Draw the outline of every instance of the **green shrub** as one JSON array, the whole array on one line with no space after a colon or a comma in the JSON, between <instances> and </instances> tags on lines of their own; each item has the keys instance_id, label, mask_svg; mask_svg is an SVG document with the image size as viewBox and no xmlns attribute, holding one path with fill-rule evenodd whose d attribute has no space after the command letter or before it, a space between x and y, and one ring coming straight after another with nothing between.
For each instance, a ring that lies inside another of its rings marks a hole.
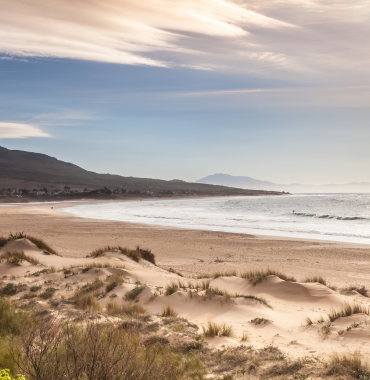
<instances>
[{"instance_id":1,"label":"green shrub","mask_svg":"<svg viewBox=\"0 0 370 380\"><path fill-rule=\"evenodd\" d=\"M8 369L3 369L5 370L0 370L0 380L25 380L25 377L23 375L19 375L15 378L13 378L10 374L10 370Z\"/></svg>"},{"instance_id":2,"label":"green shrub","mask_svg":"<svg viewBox=\"0 0 370 380\"><path fill-rule=\"evenodd\" d=\"M22 327L26 326L30 323L31 319L28 313L22 310L16 308L16 306L9 300L0 298L0 337L8 334L19 335L21 331Z\"/></svg>"}]
</instances>

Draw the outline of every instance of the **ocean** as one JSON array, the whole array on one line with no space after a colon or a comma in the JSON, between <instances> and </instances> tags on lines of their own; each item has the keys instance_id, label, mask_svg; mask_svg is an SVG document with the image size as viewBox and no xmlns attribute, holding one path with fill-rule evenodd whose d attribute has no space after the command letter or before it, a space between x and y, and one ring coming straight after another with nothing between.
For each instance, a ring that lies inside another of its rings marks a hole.
<instances>
[{"instance_id":1,"label":"ocean","mask_svg":"<svg viewBox=\"0 0 370 380\"><path fill-rule=\"evenodd\" d=\"M370 194L305 194L300 195L251 197L233 197L169 200L148 200L142 201L80 205L61 209L62 211L79 217L110 220L164 226L250 234L340 241L370 244Z\"/></svg>"}]
</instances>

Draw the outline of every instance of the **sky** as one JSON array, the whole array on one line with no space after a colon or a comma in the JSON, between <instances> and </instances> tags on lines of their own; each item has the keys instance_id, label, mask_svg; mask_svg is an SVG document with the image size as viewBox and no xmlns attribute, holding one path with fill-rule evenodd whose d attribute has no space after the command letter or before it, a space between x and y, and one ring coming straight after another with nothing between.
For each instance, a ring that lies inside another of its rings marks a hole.
<instances>
[{"instance_id":1,"label":"sky","mask_svg":"<svg viewBox=\"0 0 370 380\"><path fill-rule=\"evenodd\" d=\"M96 172L148 178L195 180L216 173L247 176L279 183L321 184L326 183L370 182L370 148L370 1L363 0L144 0L0 0L0 145L7 148L43 153Z\"/></svg>"}]
</instances>

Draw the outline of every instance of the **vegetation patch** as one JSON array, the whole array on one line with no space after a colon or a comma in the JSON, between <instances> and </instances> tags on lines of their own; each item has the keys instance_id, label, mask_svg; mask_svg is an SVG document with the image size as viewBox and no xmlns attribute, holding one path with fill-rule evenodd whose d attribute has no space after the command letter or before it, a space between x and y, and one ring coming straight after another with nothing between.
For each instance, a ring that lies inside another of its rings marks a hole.
<instances>
[{"instance_id":1,"label":"vegetation patch","mask_svg":"<svg viewBox=\"0 0 370 380\"><path fill-rule=\"evenodd\" d=\"M17 266L20 266L23 261L26 261L33 265L35 265L42 264L38 260L28 255L27 255L22 251L8 251L6 252L1 254L0 257L0 262L1 262L6 260L9 264Z\"/></svg>"},{"instance_id":2,"label":"vegetation patch","mask_svg":"<svg viewBox=\"0 0 370 380\"><path fill-rule=\"evenodd\" d=\"M252 323L256 325L258 325L270 323L272 322L271 320L263 318L255 318L249 322Z\"/></svg>"},{"instance_id":3,"label":"vegetation patch","mask_svg":"<svg viewBox=\"0 0 370 380\"><path fill-rule=\"evenodd\" d=\"M356 351L352 354L344 354L340 355L336 353L332 355L328 364L327 375L339 375L346 376L346 378L365 379L363 380L370 379L370 369L368 365L362 362L360 351Z\"/></svg>"},{"instance_id":4,"label":"vegetation patch","mask_svg":"<svg viewBox=\"0 0 370 380\"><path fill-rule=\"evenodd\" d=\"M327 286L327 283L325 279L321 276L311 276L313 277L308 277L303 280L302 282L305 283L319 283L325 286Z\"/></svg>"},{"instance_id":5,"label":"vegetation patch","mask_svg":"<svg viewBox=\"0 0 370 380\"><path fill-rule=\"evenodd\" d=\"M48 299L52 298L54 294L57 290L56 288L50 287L48 288L44 291L44 292L40 294L40 297L44 299Z\"/></svg>"},{"instance_id":6,"label":"vegetation patch","mask_svg":"<svg viewBox=\"0 0 370 380\"><path fill-rule=\"evenodd\" d=\"M254 286L266 280L268 276L274 275L285 281L292 282L296 282L296 280L294 277L288 276L278 271L269 268L267 269L253 270L242 273L240 277L246 279L254 285Z\"/></svg>"},{"instance_id":7,"label":"vegetation patch","mask_svg":"<svg viewBox=\"0 0 370 380\"><path fill-rule=\"evenodd\" d=\"M167 296L171 295L176 292L179 288L179 284L175 282L171 282L170 284L166 286L165 291L165 295Z\"/></svg>"},{"instance_id":8,"label":"vegetation patch","mask_svg":"<svg viewBox=\"0 0 370 380\"><path fill-rule=\"evenodd\" d=\"M224 337L222 336L229 337L233 337L234 335L234 331L232 326L225 323L226 322L220 323L219 323L212 321L208 321L205 326L202 326L203 332L206 337Z\"/></svg>"},{"instance_id":9,"label":"vegetation patch","mask_svg":"<svg viewBox=\"0 0 370 380\"><path fill-rule=\"evenodd\" d=\"M20 284L8 283L6 286L0 289L0 296L12 296L27 289L27 286L23 284Z\"/></svg>"},{"instance_id":10,"label":"vegetation patch","mask_svg":"<svg viewBox=\"0 0 370 380\"><path fill-rule=\"evenodd\" d=\"M163 308L163 311L161 316L164 317L177 317L178 315L178 313L172 308L168 305Z\"/></svg>"},{"instance_id":11,"label":"vegetation patch","mask_svg":"<svg viewBox=\"0 0 370 380\"><path fill-rule=\"evenodd\" d=\"M130 258L136 262L139 262L141 258L142 259L143 259L150 262L155 265L155 256L150 250L139 248L141 247L137 246L136 249L130 249L126 247L116 246L109 246L108 244L108 246L94 250L88 257L92 257L94 258L102 256L105 252L112 251L117 251L125 255Z\"/></svg>"},{"instance_id":12,"label":"vegetation patch","mask_svg":"<svg viewBox=\"0 0 370 380\"><path fill-rule=\"evenodd\" d=\"M236 297L241 297L247 299L253 300L266 306L271 309L272 309L272 307L265 298L261 297L259 297L252 295L236 295Z\"/></svg>"},{"instance_id":13,"label":"vegetation patch","mask_svg":"<svg viewBox=\"0 0 370 380\"><path fill-rule=\"evenodd\" d=\"M129 301L134 301L145 288L145 286L136 286L135 288L125 293L125 299Z\"/></svg>"},{"instance_id":14,"label":"vegetation patch","mask_svg":"<svg viewBox=\"0 0 370 380\"><path fill-rule=\"evenodd\" d=\"M37 246L38 248L46 253L52 254L60 256L57 252L46 243L42 240L34 237L23 232L18 232L14 234L10 233L7 242L14 240L18 240L23 238L27 239Z\"/></svg>"},{"instance_id":15,"label":"vegetation patch","mask_svg":"<svg viewBox=\"0 0 370 380\"><path fill-rule=\"evenodd\" d=\"M340 309L336 310L332 310L330 314L328 314L328 317L331 323L338 319L342 317L347 317L356 314L363 314L370 315L370 311L369 307L359 304L356 303L354 304L345 303Z\"/></svg>"}]
</instances>

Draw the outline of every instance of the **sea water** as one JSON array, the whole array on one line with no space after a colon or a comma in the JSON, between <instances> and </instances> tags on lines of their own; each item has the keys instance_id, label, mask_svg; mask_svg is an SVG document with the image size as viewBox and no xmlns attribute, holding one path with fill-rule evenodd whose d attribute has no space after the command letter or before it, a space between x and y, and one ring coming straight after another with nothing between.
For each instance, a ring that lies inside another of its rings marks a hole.
<instances>
[{"instance_id":1,"label":"sea water","mask_svg":"<svg viewBox=\"0 0 370 380\"><path fill-rule=\"evenodd\" d=\"M149 224L154 225L250 234L344 241L370 244L370 194L310 194L304 195L246 197L233 197L169 200L152 200L81 205L62 209L63 211L80 217Z\"/></svg>"}]
</instances>

